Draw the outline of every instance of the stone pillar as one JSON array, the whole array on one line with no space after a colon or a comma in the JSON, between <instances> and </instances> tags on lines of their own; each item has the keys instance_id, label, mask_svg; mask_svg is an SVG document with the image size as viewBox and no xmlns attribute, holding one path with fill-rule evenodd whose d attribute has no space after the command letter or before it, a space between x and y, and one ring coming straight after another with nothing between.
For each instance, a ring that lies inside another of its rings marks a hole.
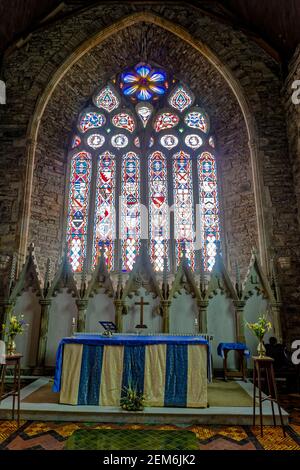
<instances>
[{"instance_id":1,"label":"stone pillar","mask_svg":"<svg viewBox=\"0 0 300 470\"><path fill-rule=\"evenodd\" d=\"M76 303L78 310L77 331L78 332L84 332L86 327L86 313L88 301L87 299L78 299L77 298Z\"/></svg>"},{"instance_id":2,"label":"stone pillar","mask_svg":"<svg viewBox=\"0 0 300 470\"><path fill-rule=\"evenodd\" d=\"M51 303L51 299L40 299L39 302L41 306L41 312L40 331L38 348L37 359L37 366L43 368L45 365L46 350L49 319L49 310Z\"/></svg>"},{"instance_id":3,"label":"stone pillar","mask_svg":"<svg viewBox=\"0 0 300 470\"><path fill-rule=\"evenodd\" d=\"M171 301L169 300L161 300L161 304L163 313L163 331L164 333L168 333L170 332L169 317L169 310L171 305Z\"/></svg>"},{"instance_id":4,"label":"stone pillar","mask_svg":"<svg viewBox=\"0 0 300 470\"><path fill-rule=\"evenodd\" d=\"M115 309L115 320L117 331L117 332L121 333L123 330L123 326L122 317L124 304L122 300L115 299L114 301Z\"/></svg>"},{"instance_id":5,"label":"stone pillar","mask_svg":"<svg viewBox=\"0 0 300 470\"><path fill-rule=\"evenodd\" d=\"M2 330L2 325L6 325L8 317L9 314L14 305L15 304L7 300L1 300L0 303L0 340L4 340L4 333Z\"/></svg>"},{"instance_id":6,"label":"stone pillar","mask_svg":"<svg viewBox=\"0 0 300 470\"><path fill-rule=\"evenodd\" d=\"M204 300L197 300L198 314L198 323L199 333L207 333L207 313L208 301Z\"/></svg>"},{"instance_id":7,"label":"stone pillar","mask_svg":"<svg viewBox=\"0 0 300 470\"><path fill-rule=\"evenodd\" d=\"M274 336L278 339L278 343L282 343L282 336L281 319L280 321L281 313L282 303L278 302L274 302L270 304L271 310L273 328L274 332Z\"/></svg>"},{"instance_id":8,"label":"stone pillar","mask_svg":"<svg viewBox=\"0 0 300 470\"><path fill-rule=\"evenodd\" d=\"M232 302L234 303L235 310L236 324L236 338L237 342L245 343L245 331L244 316L244 312L245 302L241 300L240 300Z\"/></svg>"}]
</instances>

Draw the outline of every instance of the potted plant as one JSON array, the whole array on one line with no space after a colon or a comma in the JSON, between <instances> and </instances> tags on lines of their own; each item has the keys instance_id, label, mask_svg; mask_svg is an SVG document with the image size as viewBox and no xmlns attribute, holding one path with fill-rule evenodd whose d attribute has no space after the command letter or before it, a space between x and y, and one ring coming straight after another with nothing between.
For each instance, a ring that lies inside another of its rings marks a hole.
<instances>
[{"instance_id":1,"label":"potted plant","mask_svg":"<svg viewBox=\"0 0 300 470\"><path fill-rule=\"evenodd\" d=\"M120 402L122 409L129 411L141 411L144 409L145 403L145 397L143 393L137 391L134 387L130 385L129 387L123 387L123 390L125 393L121 398Z\"/></svg>"},{"instance_id":2,"label":"potted plant","mask_svg":"<svg viewBox=\"0 0 300 470\"><path fill-rule=\"evenodd\" d=\"M259 342L257 349L257 350L259 357L264 357L266 352L266 349L263 342L264 335L272 329L272 325L270 321L268 321L267 316L266 314L262 314L258 319L259 320L255 323L248 323L247 321L246 325L254 335L258 338Z\"/></svg>"},{"instance_id":3,"label":"potted plant","mask_svg":"<svg viewBox=\"0 0 300 470\"><path fill-rule=\"evenodd\" d=\"M7 338L7 354L10 355L14 355L16 352L16 348L15 337L19 334L23 334L25 330L28 325L26 323L24 319L24 315L23 314L17 315L14 314L10 315L9 320L7 326L3 325L3 329L4 333Z\"/></svg>"}]
</instances>

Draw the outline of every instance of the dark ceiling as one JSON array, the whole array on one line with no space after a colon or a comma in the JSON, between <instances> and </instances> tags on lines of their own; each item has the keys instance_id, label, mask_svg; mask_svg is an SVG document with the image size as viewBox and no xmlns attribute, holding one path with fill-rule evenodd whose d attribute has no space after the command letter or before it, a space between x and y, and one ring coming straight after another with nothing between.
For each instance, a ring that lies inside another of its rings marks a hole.
<instances>
[{"instance_id":1,"label":"dark ceiling","mask_svg":"<svg viewBox=\"0 0 300 470\"><path fill-rule=\"evenodd\" d=\"M241 29L254 39L259 42L276 58L284 63L289 60L300 41L300 0L192 0L188 3L200 9L218 17L222 21L232 24L236 28ZM34 29L41 27L41 22L49 15L45 22L55 21L66 14L63 4L67 6L69 11L86 7L90 4L105 3L91 0L44 0L0 0L0 54ZM154 1L145 1L145 3L157 3ZM139 5L144 2L138 1ZM57 8L52 16L50 15ZM122 2L114 2L117 4Z\"/></svg>"}]
</instances>

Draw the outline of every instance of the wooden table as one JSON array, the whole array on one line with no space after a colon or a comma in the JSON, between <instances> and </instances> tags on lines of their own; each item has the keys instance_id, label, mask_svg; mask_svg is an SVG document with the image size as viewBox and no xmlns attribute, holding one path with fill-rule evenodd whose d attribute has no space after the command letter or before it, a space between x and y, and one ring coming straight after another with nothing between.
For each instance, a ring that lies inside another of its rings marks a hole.
<instances>
[{"instance_id":1,"label":"wooden table","mask_svg":"<svg viewBox=\"0 0 300 470\"><path fill-rule=\"evenodd\" d=\"M17 422L19 427L20 421L20 369L21 371L20 364L22 355L17 353L13 355L5 355L5 364L1 364L0 387L0 402L6 398L12 395L12 402L13 400L12 409L12 419L15 420L15 402L17 398ZM13 382L13 386L11 390L5 391L5 380L6 374L8 367L14 367L13 375L14 379Z\"/></svg>"},{"instance_id":2,"label":"wooden table","mask_svg":"<svg viewBox=\"0 0 300 470\"><path fill-rule=\"evenodd\" d=\"M242 378L246 383L247 379L247 369L245 363L245 351L249 351L245 343L219 343L218 348L218 353L223 359L224 380L227 381L228 378ZM234 351L238 353L239 363L239 371L228 371L227 366L227 356L230 351ZM249 357L249 352L247 357Z\"/></svg>"}]
</instances>

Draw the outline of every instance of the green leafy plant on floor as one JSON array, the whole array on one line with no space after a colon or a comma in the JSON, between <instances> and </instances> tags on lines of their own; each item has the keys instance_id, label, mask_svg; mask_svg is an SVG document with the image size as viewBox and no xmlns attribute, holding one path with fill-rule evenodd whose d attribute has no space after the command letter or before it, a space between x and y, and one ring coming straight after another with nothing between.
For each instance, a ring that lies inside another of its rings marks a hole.
<instances>
[{"instance_id":1,"label":"green leafy plant on floor","mask_svg":"<svg viewBox=\"0 0 300 470\"><path fill-rule=\"evenodd\" d=\"M143 393L137 391L136 388L131 385L127 387L123 387L122 389L125 393L121 398L120 402L122 409L129 411L141 411L144 409L146 397Z\"/></svg>"}]
</instances>

